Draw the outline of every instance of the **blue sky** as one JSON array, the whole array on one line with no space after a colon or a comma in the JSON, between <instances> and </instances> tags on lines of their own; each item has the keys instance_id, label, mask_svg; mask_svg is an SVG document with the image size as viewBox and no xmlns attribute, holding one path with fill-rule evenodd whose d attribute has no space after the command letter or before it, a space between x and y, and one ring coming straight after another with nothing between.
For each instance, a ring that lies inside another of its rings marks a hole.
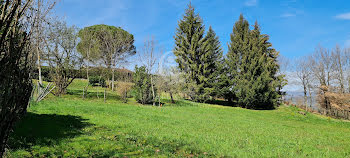
<instances>
[{"instance_id":1,"label":"blue sky","mask_svg":"<svg viewBox=\"0 0 350 158\"><path fill-rule=\"evenodd\" d=\"M227 0L192 0L192 4L203 19L207 30L211 24L219 37L225 53L227 49L227 45L233 25L238 18L240 13L243 13L246 19L253 25L256 19L261 26L262 32L270 36L270 41L277 50L284 56L291 58L299 57L313 52L314 48L319 44L324 46L330 48L338 44L341 46L350 46L350 0L304 0ZM173 36L174 36L178 21L182 16L189 0L61 0L56 7L56 11L60 16L64 16L68 23L76 25L81 28L97 24L103 24L119 26L131 33L135 36L135 45L140 51L144 41L147 37L154 36L164 51L172 51L174 43Z\"/></svg>"}]
</instances>

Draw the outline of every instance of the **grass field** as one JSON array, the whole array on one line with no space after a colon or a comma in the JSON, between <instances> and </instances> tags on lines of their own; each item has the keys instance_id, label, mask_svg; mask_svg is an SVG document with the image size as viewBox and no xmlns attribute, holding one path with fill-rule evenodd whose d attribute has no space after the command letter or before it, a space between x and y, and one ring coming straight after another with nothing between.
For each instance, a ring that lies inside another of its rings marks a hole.
<instances>
[{"instance_id":1,"label":"grass field","mask_svg":"<svg viewBox=\"0 0 350 158\"><path fill-rule=\"evenodd\" d=\"M195 103L179 99L176 104L170 104L168 100L162 99L165 104L162 108L158 107L139 105L132 99L126 104L119 101L117 96L110 92L108 100L104 103L102 97L98 99L95 92L103 89L95 88L90 88L89 99L82 99L80 92L85 83L77 80L69 89L69 94L59 98L51 96L39 103L31 106L27 115L17 126L10 140L9 145L8 157L146 157L251 157L350 157L350 122L332 119L311 114L302 115L298 113L299 109L292 107L281 106L275 110L250 110L234 107Z\"/></svg>"}]
</instances>

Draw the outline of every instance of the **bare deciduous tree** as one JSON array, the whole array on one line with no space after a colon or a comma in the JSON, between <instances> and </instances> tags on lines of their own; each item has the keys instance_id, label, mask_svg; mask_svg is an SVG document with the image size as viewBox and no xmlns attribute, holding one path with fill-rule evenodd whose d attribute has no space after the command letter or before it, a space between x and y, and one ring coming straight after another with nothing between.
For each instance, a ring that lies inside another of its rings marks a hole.
<instances>
[{"instance_id":1,"label":"bare deciduous tree","mask_svg":"<svg viewBox=\"0 0 350 158\"><path fill-rule=\"evenodd\" d=\"M42 86L41 65L41 56L42 52L41 48L43 48L44 43L43 39L46 38L43 36L45 36L43 32L47 26L48 20L48 15L53 8L57 2L57 0L36 0L33 5L32 11L34 16L33 31L33 35L32 40L34 47L35 47L33 51L35 52L37 59L38 74L39 80L39 84L38 89Z\"/></svg>"},{"instance_id":2,"label":"bare deciduous tree","mask_svg":"<svg viewBox=\"0 0 350 158\"><path fill-rule=\"evenodd\" d=\"M307 92L309 91L310 100L312 98L311 93L311 82L310 84L312 72L310 68L310 64L307 58L302 57L302 58L297 60L296 67L296 72L297 76L300 81L302 86L303 86L304 102L305 107L307 107L308 97L307 98L308 93ZM311 100L310 102L312 102Z\"/></svg>"},{"instance_id":3,"label":"bare deciduous tree","mask_svg":"<svg viewBox=\"0 0 350 158\"><path fill-rule=\"evenodd\" d=\"M320 46L318 46L315 50L315 51L311 58L310 59L311 64L310 65L315 76L319 81L319 85L330 86L332 78L332 65L331 54L329 50Z\"/></svg>"},{"instance_id":4,"label":"bare deciduous tree","mask_svg":"<svg viewBox=\"0 0 350 158\"><path fill-rule=\"evenodd\" d=\"M155 89L154 84L155 86L154 80L154 76L157 71L156 67L154 66L157 66L159 62L158 60L161 55L161 51L157 48L156 43L156 42L153 36L150 38L145 40L143 49L141 54L139 54L139 59L143 64L143 66L145 66L147 70L147 72L150 76L151 85L153 101L153 105L155 105L156 99ZM159 95L158 97L160 97Z\"/></svg>"},{"instance_id":5,"label":"bare deciduous tree","mask_svg":"<svg viewBox=\"0 0 350 158\"><path fill-rule=\"evenodd\" d=\"M74 80L77 76L77 70L80 70L82 63L82 59L76 51L76 47L78 42L78 29L74 26L69 27L65 22L56 20L50 26L48 32L48 37L46 41L46 61L50 67L53 80L55 84L58 89L56 90L55 95L60 95L65 93L67 88Z\"/></svg>"},{"instance_id":6,"label":"bare deciduous tree","mask_svg":"<svg viewBox=\"0 0 350 158\"><path fill-rule=\"evenodd\" d=\"M334 76L334 78L338 81L339 87L339 92L341 93L345 93L345 80L344 73L347 60L345 54L345 50L343 51L338 44L332 51L331 58L333 63L333 67L335 71Z\"/></svg>"}]
</instances>

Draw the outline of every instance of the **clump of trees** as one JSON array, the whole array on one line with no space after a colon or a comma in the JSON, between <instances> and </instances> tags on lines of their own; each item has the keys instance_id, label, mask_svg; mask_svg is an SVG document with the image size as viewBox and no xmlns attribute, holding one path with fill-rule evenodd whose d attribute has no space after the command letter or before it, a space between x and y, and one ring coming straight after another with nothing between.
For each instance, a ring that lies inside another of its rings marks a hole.
<instances>
[{"instance_id":1,"label":"clump of trees","mask_svg":"<svg viewBox=\"0 0 350 158\"><path fill-rule=\"evenodd\" d=\"M325 109L329 109L333 106L331 102L338 103L333 105L336 106L345 107L340 104L346 104L350 100L345 99L347 94L350 94L350 76L348 72L350 71L350 53L349 48L341 48L338 44L332 49L323 48L320 44L315 50L313 54L302 57L296 61L296 65L295 70L301 86L303 87L304 101L305 106L313 104L313 93L317 92L318 96L317 100L320 106Z\"/></svg>"},{"instance_id":2,"label":"clump of trees","mask_svg":"<svg viewBox=\"0 0 350 158\"><path fill-rule=\"evenodd\" d=\"M234 102L238 105L245 108L260 109L270 109L277 105L281 97L281 89L285 83L283 77L279 72L279 66L277 59L279 55L277 51L272 48L268 35L261 34L260 28L256 21L253 29L250 29L248 21L244 19L243 15L240 15L239 19L234 25L229 46L227 55L223 59L220 43L211 26L206 34L202 18L196 14L193 7L189 5L184 16L179 22L175 37L175 45L174 52L180 70L185 74L187 95L194 101L204 102L216 96L223 97L228 100Z\"/></svg>"}]
</instances>

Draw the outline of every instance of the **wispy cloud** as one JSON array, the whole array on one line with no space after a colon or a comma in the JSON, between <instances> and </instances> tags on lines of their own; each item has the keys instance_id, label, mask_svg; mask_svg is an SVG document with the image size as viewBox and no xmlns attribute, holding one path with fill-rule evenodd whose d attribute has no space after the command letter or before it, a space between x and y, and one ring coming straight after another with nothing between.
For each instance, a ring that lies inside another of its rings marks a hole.
<instances>
[{"instance_id":1,"label":"wispy cloud","mask_svg":"<svg viewBox=\"0 0 350 158\"><path fill-rule=\"evenodd\" d=\"M281 17L284 18L295 17L296 15L297 14L289 13L284 13L286 14L282 14Z\"/></svg>"},{"instance_id":2,"label":"wispy cloud","mask_svg":"<svg viewBox=\"0 0 350 158\"><path fill-rule=\"evenodd\" d=\"M347 13L339 14L335 16L335 18L345 20L350 20L350 12Z\"/></svg>"},{"instance_id":3,"label":"wispy cloud","mask_svg":"<svg viewBox=\"0 0 350 158\"><path fill-rule=\"evenodd\" d=\"M257 6L258 4L258 0L248 0L245 2L245 6L249 6L249 7L253 6Z\"/></svg>"}]
</instances>

